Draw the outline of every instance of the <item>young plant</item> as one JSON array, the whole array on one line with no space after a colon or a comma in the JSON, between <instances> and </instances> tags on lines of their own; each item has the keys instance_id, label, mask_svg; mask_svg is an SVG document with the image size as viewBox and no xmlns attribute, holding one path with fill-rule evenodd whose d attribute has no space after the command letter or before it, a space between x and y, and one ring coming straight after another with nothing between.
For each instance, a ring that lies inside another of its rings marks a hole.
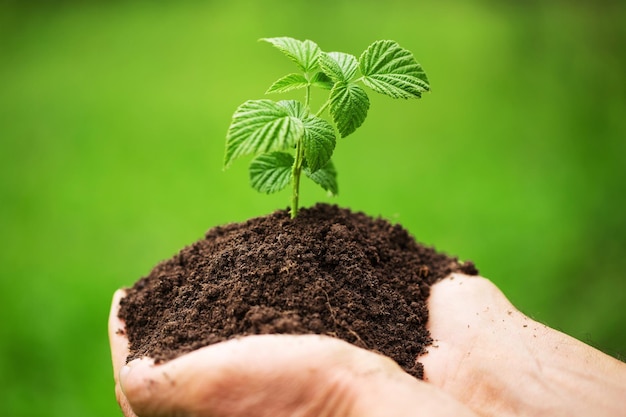
<instances>
[{"instance_id":1,"label":"young plant","mask_svg":"<svg viewBox=\"0 0 626 417\"><path fill-rule=\"evenodd\" d=\"M255 155L249 167L251 186L259 192L270 193L279 191L292 184L291 218L298 214L300 180L302 172L332 195L336 195L338 190L336 171L331 159L336 143L335 128L342 138L351 134L364 122L370 105L368 96L361 83L376 92L395 98L420 98L422 93L430 89L426 74L410 52L391 40L380 40L373 43L357 58L350 54L339 52L324 52L311 40L302 41L287 37L260 39L273 45L295 63L300 71L283 76L271 85L266 93L283 93L300 89L304 90L304 101L290 100L276 101L265 99L247 101L237 108L227 133L224 167L228 168L234 159L249 154ZM328 91L328 98L315 113L310 107L311 91L313 87ZM321 117L327 108L334 125Z\"/></svg>"}]
</instances>

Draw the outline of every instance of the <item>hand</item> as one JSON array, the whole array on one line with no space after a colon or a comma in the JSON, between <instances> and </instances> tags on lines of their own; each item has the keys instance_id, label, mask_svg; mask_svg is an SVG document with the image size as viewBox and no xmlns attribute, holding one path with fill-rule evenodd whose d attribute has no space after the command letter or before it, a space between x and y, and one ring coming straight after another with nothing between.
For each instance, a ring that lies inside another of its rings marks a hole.
<instances>
[{"instance_id":1,"label":"hand","mask_svg":"<svg viewBox=\"0 0 626 417\"><path fill-rule=\"evenodd\" d=\"M137 360L123 368L127 353L127 339L115 331L124 327L117 317L117 304L123 293L116 293L109 323L118 400L127 417L134 416L129 404L140 414L147 416L189 414L198 416L289 415L359 416L466 415L500 416L513 415L599 415L614 416L623 415L622 399L626 396L626 365L572 338L529 319L514 308L497 288L485 278L454 275L431 286L429 329L435 341L428 353L420 358L424 365L427 384L407 375L389 359L338 340L319 336L252 336L203 348L162 365L155 366L147 359Z\"/></svg>"},{"instance_id":2,"label":"hand","mask_svg":"<svg viewBox=\"0 0 626 417\"><path fill-rule=\"evenodd\" d=\"M142 416L271 417L295 416L304 417L370 417L449 416L468 417L476 415L436 387L407 375L393 360L333 338L314 335L293 336L283 335L248 336L199 349L163 364L155 365L148 359L137 359L125 365L128 349L128 340L119 330L125 327L117 316L118 304L124 293L118 290L114 297L109 322L109 332L118 401L126 417Z\"/></svg>"},{"instance_id":3,"label":"hand","mask_svg":"<svg viewBox=\"0 0 626 417\"><path fill-rule=\"evenodd\" d=\"M427 354L418 359L424 364L426 380L450 394L481 416L592 416L626 416L626 364L619 361L577 340L528 318L516 309L493 283L484 278L454 275L432 286L428 304L430 316L428 326L434 341Z\"/></svg>"}]
</instances>

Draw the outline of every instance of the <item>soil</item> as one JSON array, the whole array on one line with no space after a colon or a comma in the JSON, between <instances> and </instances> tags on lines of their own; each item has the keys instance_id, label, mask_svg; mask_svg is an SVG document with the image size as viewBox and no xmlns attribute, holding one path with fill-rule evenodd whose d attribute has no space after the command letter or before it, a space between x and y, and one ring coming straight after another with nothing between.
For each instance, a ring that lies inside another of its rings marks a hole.
<instances>
[{"instance_id":1,"label":"soil","mask_svg":"<svg viewBox=\"0 0 626 417\"><path fill-rule=\"evenodd\" d=\"M161 263L129 289L121 303L120 316L125 322L130 345L129 360L144 356L152 357L158 362L167 361L204 346L245 335L275 333L298 334L316 333L333 336L391 357L406 371L417 378L423 378L423 367L416 359L432 341L426 327L428 312L426 302L431 284L453 272L478 273L472 262L461 263L457 259L418 244L406 230L381 218L376 219L335 206L319 204L311 208L301 209L297 218L292 221L286 209L241 223L216 227L208 231L205 238L185 248L172 258Z\"/></svg>"}]
</instances>

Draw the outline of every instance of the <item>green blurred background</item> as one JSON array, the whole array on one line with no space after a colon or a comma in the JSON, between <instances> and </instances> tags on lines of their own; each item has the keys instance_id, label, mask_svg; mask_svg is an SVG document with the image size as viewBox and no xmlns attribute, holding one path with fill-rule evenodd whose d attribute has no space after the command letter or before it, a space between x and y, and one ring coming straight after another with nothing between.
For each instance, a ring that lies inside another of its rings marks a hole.
<instances>
[{"instance_id":1,"label":"green blurred background","mask_svg":"<svg viewBox=\"0 0 626 417\"><path fill-rule=\"evenodd\" d=\"M373 39L393 39L414 52L428 74L434 91L418 101L398 101L373 95L369 119L356 134L340 142L336 151L341 196L332 200L311 184L303 184L303 205L325 200L404 224L420 241L477 263L482 273L496 282L522 311L622 359L626 353L626 215L626 6L624 2L459 1L237 1L223 2L44 2L14 1L0 5L0 231L2 235L0 298L0 385L3 416L120 416L115 402L106 333L106 319L113 290L131 283L213 226L263 215L289 204L288 192L266 197L248 188L247 161L238 161L225 174L221 169L225 133L234 109L247 98L262 98L264 90L278 77L293 70L292 64L271 46L256 42L260 37L283 36L314 39L323 49L360 53Z\"/></svg>"}]
</instances>

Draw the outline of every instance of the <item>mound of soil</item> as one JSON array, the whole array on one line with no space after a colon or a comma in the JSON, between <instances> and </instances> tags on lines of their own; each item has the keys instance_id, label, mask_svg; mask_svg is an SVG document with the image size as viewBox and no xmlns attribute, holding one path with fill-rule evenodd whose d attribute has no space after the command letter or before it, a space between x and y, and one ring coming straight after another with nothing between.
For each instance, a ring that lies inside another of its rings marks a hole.
<instances>
[{"instance_id":1,"label":"mound of soil","mask_svg":"<svg viewBox=\"0 0 626 417\"><path fill-rule=\"evenodd\" d=\"M416 359L432 341L426 328L428 311L426 306L430 285L452 272L478 274L472 262L461 263L456 259L418 244L401 226L334 206L319 204L314 207L300 210L298 218L291 220L286 209L267 216L211 229L204 238L185 248L172 258L161 263L131 287L122 301L119 315L126 323L126 332L130 342L130 360L143 356L153 357L157 362L169 360L201 347L243 335L274 333L302 334L313 333L333 336L391 357L410 374L422 379L423 367Z\"/></svg>"}]
</instances>

